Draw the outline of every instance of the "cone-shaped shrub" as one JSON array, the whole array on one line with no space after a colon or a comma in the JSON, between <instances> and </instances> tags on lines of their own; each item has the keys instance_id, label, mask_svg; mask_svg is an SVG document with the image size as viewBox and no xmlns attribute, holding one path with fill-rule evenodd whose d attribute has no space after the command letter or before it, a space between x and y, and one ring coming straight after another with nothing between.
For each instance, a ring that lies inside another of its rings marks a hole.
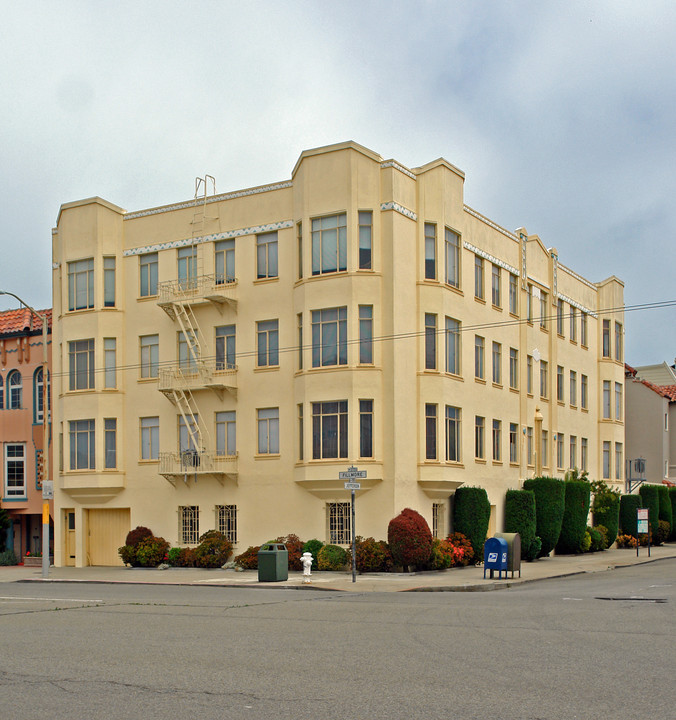
<instances>
[{"instance_id":1,"label":"cone-shaped shrub","mask_svg":"<svg viewBox=\"0 0 676 720\"><path fill-rule=\"evenodd\" d=\"M590 502L590 484L583 480L569 480L564 482L565 492L565 505L561 532L556 547L556 553L573 554L583 552Z\"/></svg>"},{"instance_id":2,"label":"cone-shaped shrub","mask_svg":"<svg viewBox=\"0 0 676 720\"><path fill-rule=\"evenodd\" d=\"M661 520L669 523L670 529L670 535L673 524L673 514L671 502L669 495L669 489L664 485L658 486L659 502L659 520Z\"/></svg>"},{"instance_id":3,"label":"cone-shaped shrub","mask_svg":"<svg viewBox=\"0 0 676 720\"><path fill-rule=\"evenodd\" d=\"M561 532L565 503L565 488L562 480L549 477L540 477L526 480L523 486L524 490L532 490L535 496L536 512L536 536L540 537L542 544L538 557L547 556L556 546Z\"/></svg>"},{"instance_id":4,"label":"cone-shaped shrub","mask_svg":"<svg viewBox=\"0 0 676 720\"><path fill-rule=\"evenodd\" d=\"M519 533L521 541L521 558L526 560L536 535L536 514L535 495L532 490L507 490L505 501L505 515L504 532L509 533Z\"/></svg>"},{"instance_id":5,"label":"cone-shaped shrub","mask_svg":"<svg viewBox=\"0 0 676 720\"><path fill-rule=\"evenodd\" d=\"M406 568L411 565L422 566L426 564L430 557L432 546L432 535L427 522L419 513L414 510L406 508L397 516L391 520L388 526L388 544L393 557L396 564L401 565Z\"/></svg>"},{"instance_id":6,"label":"cone-shaped shrub","mask_svg":"<svg viewBox=\"0 0 676 720\"><path fill-rule=\"evenodd\" d=\"M475 561L480 562L483 558L483 546L487 535L490 517L490 504L486 490L483 488L460 486L454 494L454 506L453 510L454 530L464 535L470 540L474 553Z\"/></svg>"},{"instance_id":7,"label":"cone-shaped shrub","mask_svg":"<svg viewBox=\"0 0 676 720\"><path fill-rule=\"evenodd\" d=\"M676 487L668 487L668 492L672 509L672 518L676 518ZM676 522L672 524L671 531L670 540L676 540Z\"/></svg>"},{"instance_id":8,"label":"cone-shaped shrub","mask_svg":"<svg viewBox=\"0 0 676 720\"><path fill-rule=\"evenodd\" d=\"M611 489L604 481L599 481L591 484L594 494L592 502L593 522L594 526L602 526L606 528L607 532L607 547L612 545L617 537L619 529L620 493Z\"/></svg>"},{"instance_id":9,"label":"cone-shaped shrub","mask_svg":"<svg viewBox=\"0 0 676 720\"><path fill-rule=\"evenodd\" d=\"M639 489L639 493L642 499L643 507L647 507L649 511L649 523L651 534L651 543L655 545L661 544L658 537L659 525L659 497L658 486L653 484L643 484Z\"/></svg>"},{"instance_id":10,"label":"cone-shaped shrub","mask_svg":"<svg viewBox=\"0 0 676 720\"><path fill-rule=\"evenodd\" d=\"M640 495L622 495L620 499L620 529L623 534L628 536L637 537L637 509L642 507L642 499Z\"/></svg>"}]
</instances>

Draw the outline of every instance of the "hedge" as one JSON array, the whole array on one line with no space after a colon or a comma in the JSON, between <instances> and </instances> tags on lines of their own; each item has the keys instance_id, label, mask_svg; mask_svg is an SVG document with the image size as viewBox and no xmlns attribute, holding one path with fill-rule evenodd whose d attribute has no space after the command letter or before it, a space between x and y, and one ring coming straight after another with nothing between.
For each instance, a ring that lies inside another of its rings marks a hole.
<instances>
[{"instance_id":1,"label":"hedge","mask_svg":"<svg viewBox=\"0 0 676 720\"><path fill-rule=\"evenodd\" d=\"M595 493L592 504L593 520L594 526L604 526L607 531L607 547L610 547L616 540L619 530L620 497L619 493L607 490L603 490Z\"/></svg>"},{"instance_id":2,"label":"hedge","mask_svg":"<svg viewBox=\"0 0 676 720\"><path fill-rule=\"evenodd\" d=\"M669 489L663 485L658 486L659 502L659 519L668 522L670 527L670 535L673 525L673 514L670 496L669 495Z\"/></svg>"},{"instance_id":3,"label":"hedge","mask_svg":"<svg viewBox=\"0 0 676 720\"><path fill-rule=\"evenodd\" d=\"M633 537L637 537L637 509L642 507L642 499L640 495L622 495L620 499L620 529L622 533Z\"/></svg>"},{"instance_id":4,"label":"hedge","mask_svg":"<svg viewBox=\"0 0 676 720\"><path fill-rule=\"evenodd\" d=\"M536 535L536 508L535 495L532 490L507 490L505 501L505 513L504 532L509 533L519 533L521 541L521 558L526 560Z\"/></svg>"},{"instance_id":5,"label":"hedge","mask_svg":"<svg viewBox=\"0 0 676 720\"><path fill-rule=\"evenodd\" d=\"M668 487L668 492L672 509L672 517L676 519L676 487ZM672 524L670 539L672 540L676 540L676 523Z\"/></svg>"},{"instance_id":6,"label":"hedge","mask_svg":"<svg viewBox=\"0 0 676 720\"><path fill-rule=\"evenodd\" d=\"M647 507L649 511L649 523L651 534L651 543L655 545L660 544L658 536L659 524L659 495L658 486L653 484L643 484L639 489L639 493L642 499L643 507Z\"/></svg>"},{"instance_id":7,"label":"hedge","mask_svg":"<svg viewBox=\"0 0 676 720\"><path fill-rule=\"evenodd\" d=\"M454 530L466 536L471 542L476 563L483 560L483 546L487 535L490 517L490 504L486 490L482 488L461 486L455 491L453 516L454 520Z\"/></svg>"},{"instance_id":8,"label":"hedge","mask_svg":"<svg viewBox=\"0 0 676 720\"><path fill-rule=\"evenodd\" d=\"M420 567L425 566L429 561L432 549L432 535L427 522L417 511L407 508L390 521L388 527L388 544L395 562L406 570L412 565Z\"/></svg>"},{"instance_id":9,"label":"hedge","mask_svg":"<svg viewBox=\"0 0 676 720\"><path fill-rule=\"evenodd\" d=\"M523 485L523 489L533 491L535 496L536 514L536 535L541 538L542 546L539 553L539 557L547 556L556 546L560 535L565 507L565 489L563 480L550 477L540 477L526 480Z\"/></svg>"},{"instance_id":10,"label":"hedge","mask_svg":"<svg viewBox=\"0 0 676 720\"><path fill-rule=\"evenodd\" d=\"M590 485L587 481L573 480L564 481L565 493L565 505L561 532L556 547L556 552L564 554L575 554L583 551L583 543L585 539L590 502L590 496L591 490Z\"/></svg>"}]
</instances>

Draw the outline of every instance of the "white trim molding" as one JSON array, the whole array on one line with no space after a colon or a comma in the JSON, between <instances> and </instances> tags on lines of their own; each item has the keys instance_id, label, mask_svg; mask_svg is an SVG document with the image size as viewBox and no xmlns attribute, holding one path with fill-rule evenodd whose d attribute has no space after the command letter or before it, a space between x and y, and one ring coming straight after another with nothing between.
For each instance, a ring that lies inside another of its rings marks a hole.
<instances>
[{"instance_id":1,"label":"white trim molding","mask_svg":"<svg viewBox=\"0 0 676 720\"><path fill-rule=\"evenodd\" d=\"M415 181L418 177L410 170L393 160L389 160L381 163L381 168L384 169L391 167L397 170Z\"/></svg>"},{"instance_id":2,"label":"white trim molding","mask_svg":"<svg viewBox=\"0 0 676 720\"><path fill-rule=\"evenodd\" d=\"M518 242L519 238L514 234L498 225L467 205L463 205L464 211L509 238Z\"/></svg>"},{"instance_id":3,"label":"white trim molding","mask_svg":"<svg viewBox=\"0 0 676 720\"><path fill-rule=\"evenodd\" d=\"M507 270L512 274L519 276L519 272L518 269L484 251L468 242L464 240L463 244L464 248L500 267Z\"/></svg>"},{"instance_id":4,"label":"white trim molding","mask_svg":"<svg viewBox=\"0 0 676 720\"><path fill-rule=\"evenodd\" d=\"M413 211L397 203L392 201L393 202L381 203L380 210L385 211L393 210L414 221L417 221L417 214Z\"/></svg>"}]
</instances>

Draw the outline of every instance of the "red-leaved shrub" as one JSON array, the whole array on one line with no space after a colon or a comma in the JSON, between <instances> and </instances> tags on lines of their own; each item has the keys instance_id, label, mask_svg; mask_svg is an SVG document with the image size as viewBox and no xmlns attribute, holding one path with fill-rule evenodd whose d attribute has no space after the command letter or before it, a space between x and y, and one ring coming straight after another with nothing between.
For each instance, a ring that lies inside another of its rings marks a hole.
<instances>
[{"instance_id":1,"label":"red-leaved shrub","mask_svg":"<svg viewBox=\"0 0 676 720\"><path fill-rule=\"evenodd\" d=\"M138 526L134 529L129 531L125 540L125 545L135 547L143 540L147 538L153 537L153 533L149 528L142 526Z\"/></svg>"},{"instance_id":2,"label":"red-leaved shrub","mask_svg":"<svg viewBox=\"0 0 676 720\"><path fill-rule=\"evenodd\" d=\"M403 566L406 571L410 565L425 566L430 558L432 547L432 535L427 522L419 513L407 507L397 516L391 520L388 526L388 543L394 559L395 563Z\"/></svg>"},{"instance_id":3,"label":"red-leaved shrub","mask_svg":"<svg viewBox=\"0 0 676 720\"><path fill-rule=\"evenodd\" d=\"M234 558L235 562L244 569L258 569L258 551L260 550L260 546L250 546L249 548Z\"/></svg>"},{"instance_id":4,"label":"red-leaved shrub","mask_svg":"<svg viewBox=\"0 0 676 720\"><path fill-rule=\"evenodd\" d=\"M273 542L285 544L288 552L288 569L294 571L302 571L302 565L300 559L303 552L303 548L304 544L297 535L293 534L288 534L290 535L277 537Z\"/></svg>"}]
</instances>

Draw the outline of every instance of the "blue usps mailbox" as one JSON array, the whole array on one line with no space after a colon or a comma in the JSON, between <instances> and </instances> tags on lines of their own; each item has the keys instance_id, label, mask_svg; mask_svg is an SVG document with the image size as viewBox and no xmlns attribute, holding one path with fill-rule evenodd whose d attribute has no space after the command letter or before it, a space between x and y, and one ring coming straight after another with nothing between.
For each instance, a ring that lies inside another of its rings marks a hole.
<instances>
[{"instance_id":1,"label":"blue usps mailbox","mask_svg":"<svg viewBox=\"0 0 676 720\"><path fill-rule=\"evenodd\" d=\"M507 579L508 559L508 543L502 538L493 537L486 540L484 547L484 580L486 576L486 570L490 570L490 578L494 578L494 571L498 570L500 580L504 570Z\"/></svg>"}]
</instances>

